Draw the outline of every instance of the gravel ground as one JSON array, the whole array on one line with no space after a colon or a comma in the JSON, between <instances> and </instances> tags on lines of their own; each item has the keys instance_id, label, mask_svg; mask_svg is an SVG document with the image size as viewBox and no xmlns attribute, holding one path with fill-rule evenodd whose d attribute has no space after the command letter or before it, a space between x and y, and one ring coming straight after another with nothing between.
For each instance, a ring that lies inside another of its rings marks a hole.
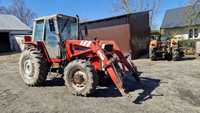
<instances>
[{"instance_id":1,"label":"gravel ground","mask_svg":"<svg viewBox=\"0 0 200 113\"><path fill-rule=\"evenodd\" d=\"M19 54L12 54L8 55L1 55L0 58L0 112L3 113L135 113L200 113L200 60L198 59L186 58L182 61L159 61L153 62L147 59L141 59L133 61L137 66L138 70L142 72L141 76L144 86L144 90L131 78L126 80L127 81L126 86L131 92L132 97L121 97L118 91L114 87L108 88L98 88L97 92L91 97L76 97L69 94L65 88L63 80L59 78L55 78L49 77L53 80L47 80L45 86L32 88L25 85L21 79L18 70L18 60Z\"/></svg>"}]
</instances>

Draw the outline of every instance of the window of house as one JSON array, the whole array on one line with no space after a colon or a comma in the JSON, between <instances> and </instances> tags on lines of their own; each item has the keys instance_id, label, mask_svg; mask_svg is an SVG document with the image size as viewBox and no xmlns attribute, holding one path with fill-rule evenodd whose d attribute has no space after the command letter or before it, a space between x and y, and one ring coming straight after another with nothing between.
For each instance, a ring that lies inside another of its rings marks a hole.
<instances>
[{"instance_id":1,"label":"window of house","mask_svg":"<svg viewBox=\"0 0 200 113\"><path fill-rule=\"evenodd\" d=\"M195 28L194 31L194 37L197 38L198 38L199 33L197 28Z\"/></svg>"},{"instance_id":2,"label":"window of house","mask_svg":"<svg viewBox=\"0 0 200 113\"><path fill-rule=\"evenodd\" d=\"M189 32L189 38L193 38L193 29L190 29Z\"/></svg>"}]
</instances>

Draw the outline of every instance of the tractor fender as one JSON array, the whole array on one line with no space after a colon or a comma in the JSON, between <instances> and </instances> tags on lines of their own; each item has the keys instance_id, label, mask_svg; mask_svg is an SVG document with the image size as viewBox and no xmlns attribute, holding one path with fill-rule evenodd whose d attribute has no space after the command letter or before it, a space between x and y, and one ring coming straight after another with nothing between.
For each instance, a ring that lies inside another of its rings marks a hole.
<instances>
[{"instance_id":1,"label":"tractor fender","mask_svg":"<svg viewBox=\"0 0 200 113\"><path fill-rule=\"evenodd\" d=\"M25 42L23 43L25 46L24 50L25 49L31 47L37 47L37 44L34 42Z\"/></svg>"}]
</instances>

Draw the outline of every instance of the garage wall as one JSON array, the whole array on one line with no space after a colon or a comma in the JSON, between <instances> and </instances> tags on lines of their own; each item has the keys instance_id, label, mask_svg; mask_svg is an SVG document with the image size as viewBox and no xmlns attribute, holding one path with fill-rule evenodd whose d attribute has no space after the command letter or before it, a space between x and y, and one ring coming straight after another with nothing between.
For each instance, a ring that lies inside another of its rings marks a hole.
<instances>
[{"instance_id":1,"label":"garage wall","mask_svg":"<svg viewBox=\"0 0 200 113\"><path fill-rule=\"evenodd\" d=\"M149 39L150 29L149 18L149 14L148 12L145 12L141 13L135 13L134 15L130 15L129 20L131 37L130 41L131 39L131 47L132 51L136 58L137 57L141 55L146 54L148 50L150 38Z\"/></svg>"},{"instance_id":2,"label":"garage wall","mask_svg":"<svg viewBox=\"0 0 200 113\"><path fill-rule=\"evenodd\" d=\"M149 13L147 10L146 12L142 12L124 15L97 20L81 23L81 28L83 37L90 40L95 38L95 37L99 38L97 39L114 40L119 46L123 53L124 51L125 55L126 53L130 53L136 58L135 56L141 56L139 55L145 54L147 53L149 40L150 27L149 22Z\"/></svg>"},{"instance_id":3,"label":"garage wall","mask_svg":"<svg viewBox=\"0 0 200 113\"><path fill-rule=\"evenodd\" d=\"M26 35L30 35L31 34L30 31L11 31L10 34L10 45L11 51L15 51L19 52L23 50L24 48L23 42L25 34Z\"/></svg>"},{"instance_id":4,"label":"garage wall","mask_svg":"<svg viewBox=\"0 0 200 113\"><path fill-rule=\"evenodd\" d=\"M0 32L0 52L6 52L10 51L10 46L9 33L7 32Z\"/></svg>"},{"instance_id":5,"label":"garage wall","mask_svg":"<svg viewBox=\"0 0 200 113\"><path fill-rule=\"evenodd\" d=\"M98 28L94 29L90 29L88 30L88 34L85 38L89 40L91 40L95 38L96 37L97 39L104 40L114 40L122 51L125 53L130 52L129 39L130 39L129 26L128 24L123 24L125 25L117 25L109 27Z\"/></svg>"}]
</instances>

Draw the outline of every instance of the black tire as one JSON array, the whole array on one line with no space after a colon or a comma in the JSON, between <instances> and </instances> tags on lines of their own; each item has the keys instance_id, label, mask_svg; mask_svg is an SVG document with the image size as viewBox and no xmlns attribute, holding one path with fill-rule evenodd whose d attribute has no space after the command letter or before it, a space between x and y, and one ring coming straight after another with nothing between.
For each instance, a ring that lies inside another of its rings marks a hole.
<instances>
[{"instance_id":1,"label":"black tire","mask_svg":"<svg viewBox=\"0 0 200 113\"><path fill-rule=\"evenodd\" d=\"M165 56L165 60L171 61L173 58L172 59L173 56L172 55L174 54L170 53L166 53Z\"/></svg>"},{"instance_id":2,"label":"black tire","mask_svg":"<svg viewBox=\"0 0 200 113\"><path fill-rule=\"evenodd\" d=\"M178 50L172 49L172 60L175 61L179 61L181 59L180 52Z\"/></svg>"},{"instance_id":3,"label":"black tire","mask_svg":"<svg viewBox=\"0 0 200 113\"><path fill-rule=\"evenodd\" d=\"M98 85L98 76L95 71L93 66L88 62L84 60L74 60L67 65L64 70L64 76L65 84L68 89L68 91L72 93L73 95L80 96L87 96L92 93L96 90L96 86ZM75 80L78 79L80 80ZM79 74L76 74L77 73Z\"/></svg>"},{"instance_id":4,"label":"black tire","mask_svg":"<svg viewBox=\"0 0 200 113\"><path fill-rule=\"evenodd\" d=\"M156 55L156 51L153 49L149 49L149 57L152 61L156 61L157 59Z\"/></svg>"},{"instance_id":5,"label":"black tire","mask_svg":"<svg viewBox=\"0 0 200 113\"><path fill-rule=\"evenodd\" d=\"M172 60L175 61L179 61L180 59L180 57L178 53L176 51L174 54L173 52Z\"/></svg>"},{"instance_id":6,"label":"black tire","mask_svg":"<svg viewBox=\"0 0 200 113\"><path fill-rule=\"evenodd\" d=\"M195 54L196 58L196 59L200 59L200 54L198 53Z\"/></svg>"},{"instance_id":7,"label":"black tire","mask_svg":"<svg viewBox=\"0 0 200 113\"><path fill-rule=\"evenodd\" d=\"M19 71L23 80L25 83L26 84L30 86L37 86L42 85L45 81L48 74L48 65L45 59L43 58L41 53L35 48L28 48L30 49L26 49L22 52L19 63Z\"/></svg>"}]
</instances>

